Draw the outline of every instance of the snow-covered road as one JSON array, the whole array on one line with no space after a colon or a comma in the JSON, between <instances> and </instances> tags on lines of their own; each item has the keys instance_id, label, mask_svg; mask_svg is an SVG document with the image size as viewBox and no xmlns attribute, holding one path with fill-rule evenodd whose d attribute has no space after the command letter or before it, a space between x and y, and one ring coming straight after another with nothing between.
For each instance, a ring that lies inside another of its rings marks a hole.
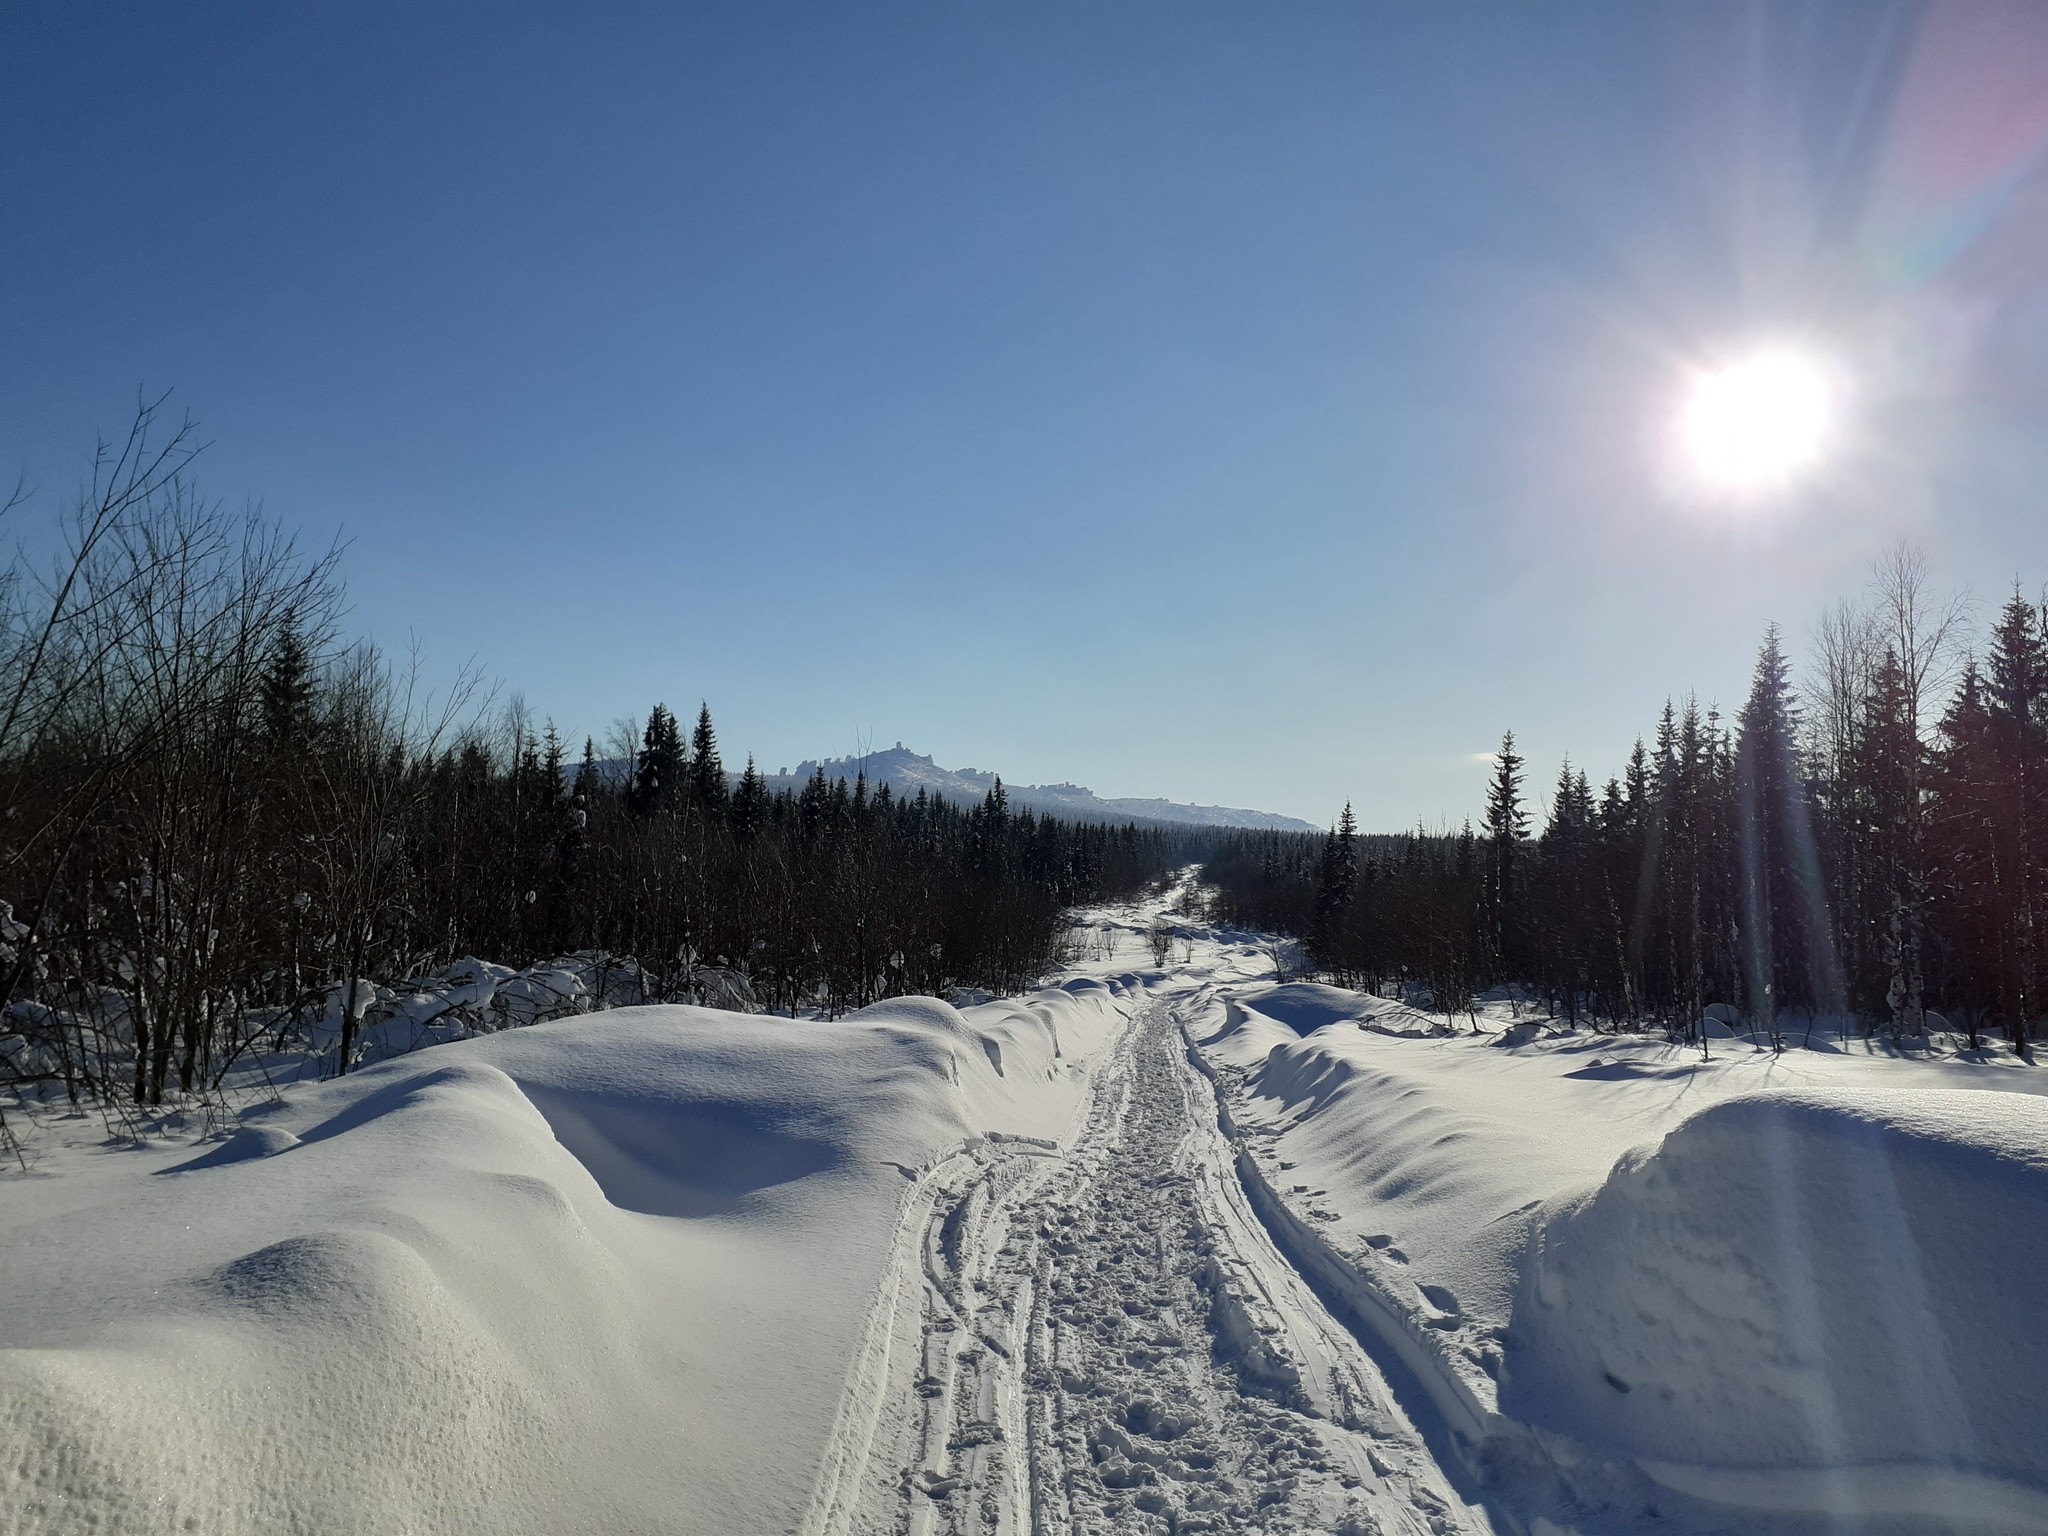
<instances>
[{"instance_id":1,"label":"snow-covered road","mask_svg":"<svg viewBox=\"0 0 2048 1536\"><path fill-rule=\"evenodd\" d=\"M1356 1536L1489 1531L1489 1524L1454 1492L1368 1354L1275 1248L1240 1186L1208 1078L1191 1064L1179 1006L1203 985L1195 976L1133 997L1129 1024L1094 1075L1081 1125L1065 1148L1007 1141L977 1143L922 1175L907 1214L861 1361L851 1378L806 1536L880 1532L1060 1536L1115 1532L1316 1531Z\"/></svg>"}]
</instances>

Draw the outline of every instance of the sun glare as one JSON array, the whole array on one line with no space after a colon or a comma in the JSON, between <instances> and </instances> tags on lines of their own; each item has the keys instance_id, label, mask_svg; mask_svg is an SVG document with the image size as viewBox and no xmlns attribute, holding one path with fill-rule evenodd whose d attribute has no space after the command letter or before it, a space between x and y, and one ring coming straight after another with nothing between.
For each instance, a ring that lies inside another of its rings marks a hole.
<instances>
[{"instance_id":1,"label":"sun glare","mask_svg":"<svg viewBox=\"0 0 2048 1536\"><path fill-rule=\"evenodd\" d=\"M1834 381L1820 359L1796 350L1774 348L1696 374L1679 419L1681 444L1692 470L1707 488L1733 495L1752 496L1783 488L1817 469L1826 458L1835 431L1838 405Z\"/></svg>"}]
</instances>

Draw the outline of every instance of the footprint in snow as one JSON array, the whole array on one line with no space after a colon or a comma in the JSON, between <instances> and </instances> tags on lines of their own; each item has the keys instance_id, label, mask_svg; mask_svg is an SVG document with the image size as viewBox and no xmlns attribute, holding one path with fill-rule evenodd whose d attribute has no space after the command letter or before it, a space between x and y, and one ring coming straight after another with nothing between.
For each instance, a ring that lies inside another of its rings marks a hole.
<instances>
[{"instance_id":1,"label":"footprint in snow","mask_svg":"<svg viewBox=\"0 0 2048 1536\"><path fill-rule=\"evenodd\" d=\"M1389 1234L1369 1234L1364 1240L1378 1256L1393 1263L1405 1265L1408 1261L1404 1251L1393 1245L1393 1240Z\"/></svg>"},{"instance_id":2,"label":"footprint in snow","mask_svg":"<svg viewBox=\"0 0 2048 1536\"><path fill-rule=\"evenodd\" d=\"M1454 1292L1442 1286L1424 1284L1417 1286L1426 1300L1439 1311L1454 1315L1461 1315L1462 1308Z\"/></svg>"}]
</instances>

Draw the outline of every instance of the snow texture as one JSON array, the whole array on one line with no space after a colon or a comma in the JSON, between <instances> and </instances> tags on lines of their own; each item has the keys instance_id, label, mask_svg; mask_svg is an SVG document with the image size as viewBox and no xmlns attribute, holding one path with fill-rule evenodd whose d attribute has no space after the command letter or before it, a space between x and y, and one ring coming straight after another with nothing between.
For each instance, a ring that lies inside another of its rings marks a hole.
<instances>
[{"instance_id":1,"label":"snow texture","mask_svg":"<svg viewBox=\"0 0 2048 1536\"><path fill-rule=\"evenodd\" d=\"M2046 1373L2027 1281L2048 1258L2048 1113L2029 1068L2007 1060L1904 1060L1879 1048L1774 1052L1726 1039L1711 1050L1564 1030L1526 1011L1490 1010L1483 1033L1453 1032L1398 1003L1323 987L1217 988L1188 1019L1239 1140L1242 1178L1285 1251L1414 1377L1424 1408L1453 1434L1460 1460L1516 1522L1559 1531L1940 1531L2048 1531L2048 1454L2032 1427Z\"/></svg>"},{"instance_id":2,"label":"snow texture","mask_svg":"<svg viewBox=\"0 0 2048 1536\"><path fill-rule=\"evenodd\" d=\"M803 1512L837 1406L840 1381L879 1282L909 1171L992 1131L1050 1139L1066 1129L1091 1054L1117 1018L1104 987L1094 984L961 1016L940 1002L890 1006L829 1025L677 1007L628 1008L438 1047L305 1091L216 1147L131 1150L85 1143L0 1186L0 1531L734 1531L787 1529Z\"/></svg>"},{"instance_id":3,"label":"snow texture","mask_svg":"<svg viewBox=\"0 0 2048 1536\"><path fill-rule=\"evenodd\" d=\"M2036 1098L1963 1092L1811 1091L1741 1096L1698 1112L1654 1146L1625 1155L1594 1194L1568 1203L1542 1223L1517 1301L1503 1411L1636 1459L1679 1487L1707 1486L1698 1462L1743 1469L1894 1467L1902 1479L1923 1467L2041 1482L2048 1466L2035 1421L2048 1360L2029 1277L2048 1273L2048 1104Z\"/></svg>"},{"instance_id":4,"label":"snow texture","mask_svg":"<svg viewBox=\"0 0 2048 1536\"><path fill-rule=\"evenodd\" d=\"M1159 1536L1231 1531L1564 1536L2048 1531L2048 1449L2034 1423L2048 1364L2032 1293L2048 1262L2048 1112L2025 1065L1840 1046L1776 1054L1731 1037L1699 1048L1571 1031L1504 997L1459 1032L1399 1001L1272 978L1269 940L1180 922L1168 966L1146 966L1161 904L1084 915L1087 954L1058 987L970 1006L906 997L827 1023L676 1006L623 1006L395 1055L339 1081L301 1085L215 1139L100 1143L86 1120L41 1125L33 1172L0 1180L0 1532L800 1532L804 1536ZM520 1000L525 974L465 961L421 995ZM365 1014L424 1028L398 995ZM592 984L567 963L549 989Z\"/></svg>"}]
</instances>

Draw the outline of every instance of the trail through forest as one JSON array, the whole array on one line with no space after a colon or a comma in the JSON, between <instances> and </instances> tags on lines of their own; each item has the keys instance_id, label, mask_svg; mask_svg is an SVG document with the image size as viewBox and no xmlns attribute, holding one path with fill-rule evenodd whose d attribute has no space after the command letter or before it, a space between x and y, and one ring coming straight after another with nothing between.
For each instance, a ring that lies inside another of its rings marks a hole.
<instances>
[{"instance_id":1,"label":"trail through forest","mask_svg":"<svg viewBox=\"0 0 2048 1536\"><path fill-rule=\"evenodd\" d=\"M1171 915L1186 882L1130 907L1084 909L1050 985L1002 999L896 997L832 1020L671 1005L612 1008L413 1052L255 1104L233 1131L118 1141L78 1113L39 1120L32 1170L0 1185L0 1533L599 1529L667 1536L1173 1536L1200 1531L1355 1536L1828 1536L1995 1536L2048 1530L2048 1475L2032 1425L2048 1361L2030 1296L1980 1279L2048 1270L2048 1087L2011 1055L1924 1060L1718 1039L1711 1057L1662 1035L1586 1030L1505 999L1459 1029L1384 994L1278 979L1272 938Z\"/></svg>"},{"instance_id":2,"label":"trail through forest","mask_svg":"<svg viewBox=\"0 0 2048 1536\"><path fill-rule=\"evenodd\" d=\"M901 1532L914 1536L1089 1536L1112 1532L1297 1531L1389 1536L1493 1530L1454 1490L1367 1351L1275 1247L1241 1187L1210 1083L1190 1060L1182 1010L1231 982L1271 974L1256 950L1201 939L1171 983L1134 993L1124 1033L1095 1074L1083 1119L1069 1146L981 1141L922 1174L903 1221L889 1275L845 1399L806 1536Z\"/></svg>"}]
</instances>

